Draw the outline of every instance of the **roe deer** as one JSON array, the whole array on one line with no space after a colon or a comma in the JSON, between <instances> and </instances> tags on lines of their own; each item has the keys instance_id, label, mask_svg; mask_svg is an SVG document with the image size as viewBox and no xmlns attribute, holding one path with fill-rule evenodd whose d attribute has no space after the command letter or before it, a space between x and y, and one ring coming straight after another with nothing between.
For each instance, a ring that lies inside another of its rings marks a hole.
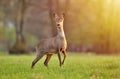
<instances>
[{"instance_id":1,"label":"roe deer","mask_svg":"<svg viewBox=\"0 0 120 79\"><path fill-rule=\"evenodd\" d=\"M48 64L48 63L50 59L53 54L58 54L59 62L61 67L63 65L66 58L66 53L67 43L63 28L64 14L63 14L60 16L58 16L58 15L54 13L53 15L56 23L57 33L58 34L54 37L49 38L47 39L43 39L39 42L35 48L36 48L36 55L37 53L36 57L32 63L31 68L33 68L36 63L45 55L47 56L45 62L44 60L44 64L47 68ZM61 54L62 52L64 56L63 61L61 61Z\"/></svg>"}]
</instances>

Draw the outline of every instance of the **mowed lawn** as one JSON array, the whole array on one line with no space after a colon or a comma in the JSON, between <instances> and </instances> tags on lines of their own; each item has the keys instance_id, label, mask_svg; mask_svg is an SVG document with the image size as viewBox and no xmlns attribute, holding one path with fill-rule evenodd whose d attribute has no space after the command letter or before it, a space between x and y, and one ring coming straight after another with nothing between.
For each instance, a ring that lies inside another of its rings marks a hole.
<instances>
[{"instance_id":1,"label":"mowed lawn","mask_svg":"<svg viewBox=\"0 0 120 79\"><path fill-rule=\"evenodd\" d=\"M45 57L44 57L35 65L34 69L31 69L31 63L35 57L35 55L18 55L20 56L14 55L1 55L0 58L0 79L120 79L120 56L102 56L87 54L89 55L77 54L68 54L67 58L63 67L61 67L60 69L58 60L57 55L54 55L49 63L49 67L48 68L43 65L43 63L45 59Z\"/></svg>"}]
</instances>

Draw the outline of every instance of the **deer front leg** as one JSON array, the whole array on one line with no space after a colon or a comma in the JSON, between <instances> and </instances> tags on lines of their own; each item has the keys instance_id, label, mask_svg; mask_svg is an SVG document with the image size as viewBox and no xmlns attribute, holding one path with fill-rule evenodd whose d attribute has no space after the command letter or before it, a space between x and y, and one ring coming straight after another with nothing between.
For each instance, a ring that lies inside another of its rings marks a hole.
<instances>
[{"instance_id":1,"label":"deer front leg","mask_svg":"<svg viewBox=\"0 0 120 79\"><path fill-rule=\"evenodd\" d=\"M62 64L61 59L61 54L59 53L61 53L59 48L58 52L58 56L60 65L61 68Z\"/></svg>"},{"instance_id":2,"label":"deer front leg","mask_svg":"<svg viewBox=\"0 0 120 79\"><path fill-rule=\"evenodd\" d=\"M32 63L31 68L33 68L38 61L43 57L43 54L42 53L38 53L36 56L36 57Z\"/></svg>"},{"instance_id":3,"label":"deer front leg","mask_svg":"<svg viewBox=\"0 0 120 79\"><path fill-rule=\"evenodd\" d=\"M48 63L51 58L52 54L47 54L46 61L45 59L44 64L47 68L48 67Z\"/></svg>"},{"instance_id":4,"label":"deer front leg","mask_svg":"<svg viewBox=\"0 0 120 79\"><path fill-rule=\"evenodd\" d=\"M62 51L62 52L64 56L64 60L63 58L62 65L63 65L66 58L66 51Z\"/></svg>"}]
</instances>

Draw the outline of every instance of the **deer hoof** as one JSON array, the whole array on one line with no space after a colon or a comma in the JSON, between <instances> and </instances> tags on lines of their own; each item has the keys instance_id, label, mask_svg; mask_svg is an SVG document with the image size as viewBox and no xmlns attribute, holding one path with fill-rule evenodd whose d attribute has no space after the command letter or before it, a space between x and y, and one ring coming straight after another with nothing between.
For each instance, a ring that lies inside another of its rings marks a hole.
<instances>
[{"instance_id":1,"label":"deer hoof","mask_svg":"<svg viewBox=\"0 0 120 79\"><path fill-rule=\"evenodd\" d=\"M43 64L47 67L49 66L45 63Z\"/></svg>"}]
</instances>

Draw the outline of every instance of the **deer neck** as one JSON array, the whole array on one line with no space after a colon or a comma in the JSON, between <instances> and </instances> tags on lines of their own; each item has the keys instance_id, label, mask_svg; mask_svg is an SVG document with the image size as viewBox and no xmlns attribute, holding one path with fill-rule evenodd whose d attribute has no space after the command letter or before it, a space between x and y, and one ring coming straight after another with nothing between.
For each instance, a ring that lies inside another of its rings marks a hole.
<instances>
[{"instance_id":1,"label":"deer neck","mask_svg":"<svg viewBox=\"0 0 120 79\"><path fill-rule=\"evenodd\" d=\"M65 38L65 34L63 28L60 28L58 31L57 37Z\"/></svg>"}]
</instances>

